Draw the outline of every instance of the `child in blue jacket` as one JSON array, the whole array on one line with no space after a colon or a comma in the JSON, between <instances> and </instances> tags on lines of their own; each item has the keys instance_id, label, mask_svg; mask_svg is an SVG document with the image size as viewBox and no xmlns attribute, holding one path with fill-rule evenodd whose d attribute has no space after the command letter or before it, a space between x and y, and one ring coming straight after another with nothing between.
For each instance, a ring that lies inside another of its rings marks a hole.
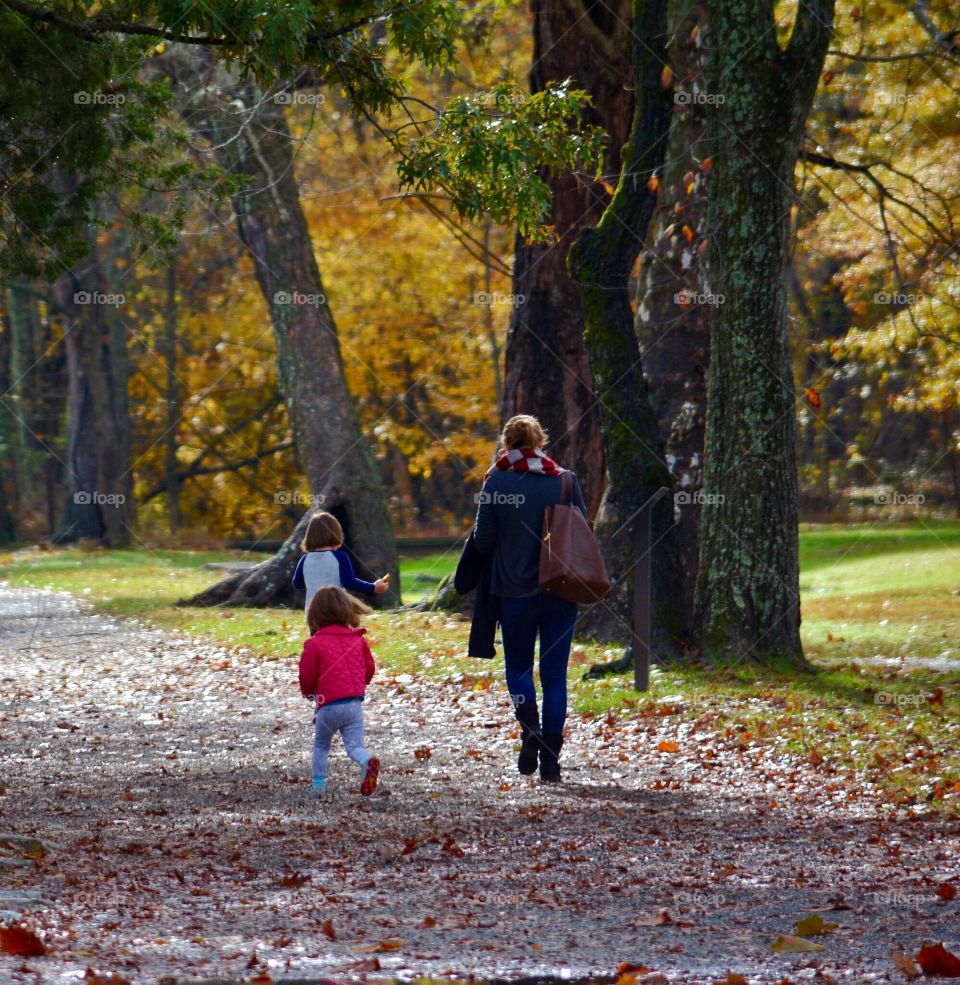
<instances>
[{"instance_id":1,"label":"child in blue jacket","mask_svg":"<svg viewBox=\"0 0 960 985\"><path fill-rule=\"evenodd\" d=\"M343 530L338 520L331 513L320 511L311 517L301 546L305 553L298 563L293 579L293 588L305 591L305 614L309 609L310 603L317 589L324 585L337 585L348 591L370 595L384 593L389 589L390 574L372 582L358 578L355 574L347 552L343 549Z\"/></svg>"}]
</instances>

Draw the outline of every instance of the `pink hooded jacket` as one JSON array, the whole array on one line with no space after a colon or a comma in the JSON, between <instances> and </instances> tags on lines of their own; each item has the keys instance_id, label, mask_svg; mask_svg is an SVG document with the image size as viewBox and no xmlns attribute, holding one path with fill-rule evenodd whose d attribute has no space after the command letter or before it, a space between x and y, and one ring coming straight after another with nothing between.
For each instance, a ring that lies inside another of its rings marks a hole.
<instances>
[{"instance_id":1,"label":"pink hooded jacket","mask_svg":"<svg viewBox=\"0 0 960 985\"><path fill-rule=\"evenodd\" d=\"M317 708L345 698L364 698L365 691L375 672L375 666L371 650L364 637L366 630L338 625L328 625L319 630L305 642L299 665L299 681L302 694L306 697L315 697Z\"/></svg>"}]
</instances>

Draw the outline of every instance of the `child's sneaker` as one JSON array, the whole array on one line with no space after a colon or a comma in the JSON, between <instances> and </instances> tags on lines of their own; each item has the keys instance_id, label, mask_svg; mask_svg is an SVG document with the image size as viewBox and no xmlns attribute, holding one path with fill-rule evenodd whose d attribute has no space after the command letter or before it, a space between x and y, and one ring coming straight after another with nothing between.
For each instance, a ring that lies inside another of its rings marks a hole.
<instances>
[{"instance_id":1,"label":"child's sneaker","mask_svg":"<svg viewBox=\"0 0 960 985\"><path fill-rule=\"evenodd\" d=\"M326 790L326 777L322 776L312 776L311 792L314 799L320 799L324 798Z\"/></svg>"},{"instance_id":2,"label":"child's sneaker","mask_svg":"<svg viewBox=\"0 0 960 985\"><path fill-rule=\"evenodd\" d=\"M372 795L376 790L380 768L380 763L378 757L372 756L367 762L363 779L360 788L361 795L366 796Z\"/></svg>"}]
</instances>

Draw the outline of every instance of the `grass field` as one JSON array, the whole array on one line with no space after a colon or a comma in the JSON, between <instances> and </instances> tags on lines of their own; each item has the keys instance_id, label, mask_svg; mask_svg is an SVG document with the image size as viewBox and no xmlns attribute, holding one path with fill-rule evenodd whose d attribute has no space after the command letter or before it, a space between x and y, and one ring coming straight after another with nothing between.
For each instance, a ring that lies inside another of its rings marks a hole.
<instances>
[{"instance_id":1,"label":"grass field","mask_svg":"<svg viewBox=\"0 0 960 985\"><path fill-rule=\"evenodd\" d=\"M652 714L667 704L686 719L709 719L745 741L813 758L826 772L873 783L900 802L927 802L960 811L960 522L919 522L911 524L804 527L801 532L801 579L804 646L816 672L796 675L773 668L674 666L654 668L650 692L638 696L624 677L582 682L581 674L589 664L620 653L585 641L575 644L570 667L571 704L579 713L611 715ZM203 610L175 607L178 600L210 584L220 573L202 568L206 562L236 559L236 554L192 551L117 551L28 548L0 553L0 578L12 585L64 590L88 599L102 612L139 618L170 629L253 650L270 659L296 659L304 634L301 612L291 610ZM499 660L490 663L464 658L468 622L442 614L397 611L373 614L369 620L379 662L390 671L458 675L480 687L501 670ZM456 550L403 560L401 570L406 602L427 593L456 564Z\"/></svg>"}]
</instances>

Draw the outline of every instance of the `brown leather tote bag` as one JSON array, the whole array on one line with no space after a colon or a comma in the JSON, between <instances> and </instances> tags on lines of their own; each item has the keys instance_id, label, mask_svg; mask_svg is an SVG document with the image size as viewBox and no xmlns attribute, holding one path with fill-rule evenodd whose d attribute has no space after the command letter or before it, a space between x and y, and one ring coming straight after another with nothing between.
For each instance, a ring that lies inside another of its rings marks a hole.
<instances>
[{"instance_id":1,"label":"brown leather tote bag","mask_svg":"<svg viewBox=\"0 0 960 985\"><path fill-rule=\"evenodd\" d=\"M561 493L559 502L545 509L540 555L539 582L540 588L565 600L591 605L611 594L611 584L593 533L586 519L577 507L572 504L572 475L566 471L561 474Z\"/></svg>"}]
</instances>

